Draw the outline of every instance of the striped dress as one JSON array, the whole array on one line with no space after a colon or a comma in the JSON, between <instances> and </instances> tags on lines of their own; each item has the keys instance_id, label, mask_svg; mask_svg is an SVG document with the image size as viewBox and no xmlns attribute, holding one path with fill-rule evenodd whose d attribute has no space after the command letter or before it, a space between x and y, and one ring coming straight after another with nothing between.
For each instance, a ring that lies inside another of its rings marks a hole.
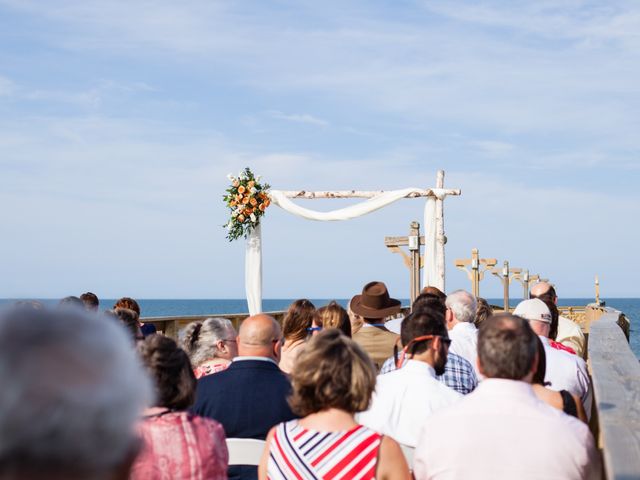
<instances>
[{"instance_id":1,"label":"striped dress","mask_svg":"<svg viewBox=\"0 0 640 480\"><path fill-rule=\"evenodd\" d=\"M270 445L270 455L268 463L268 478L275 480L330 480L334 479L353 480L371 480L375 478L378 453L381 442L381 435L359 424L348 431L328 432L304 429L296 420L278 424Z\"/></svg>"}]
</instances>

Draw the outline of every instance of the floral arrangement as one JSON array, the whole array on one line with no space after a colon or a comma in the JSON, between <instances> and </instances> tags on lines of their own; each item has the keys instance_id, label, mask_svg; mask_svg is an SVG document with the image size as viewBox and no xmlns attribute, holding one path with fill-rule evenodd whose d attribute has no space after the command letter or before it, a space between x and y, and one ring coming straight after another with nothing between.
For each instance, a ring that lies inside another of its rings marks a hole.
<instances>
[{"instance_id":1,"label":"floral arrangement","mask_svg":"<svg viewBox=\"0 0 640 480\"><path fill-rule=\"evenodd\" d=\"M235 240L242 236L247 237L251 231L259 225L260 219L264 214L266 209L270 204L270 200L267 194L270 185L260 182L261 177L253 174L249 168L246 168L236 177L230 174L226 177L232 182L223 197L224 201L231 212L230 218L224 226L227 230L227 239L231 241Z\"/></svg>"}]
</instances>

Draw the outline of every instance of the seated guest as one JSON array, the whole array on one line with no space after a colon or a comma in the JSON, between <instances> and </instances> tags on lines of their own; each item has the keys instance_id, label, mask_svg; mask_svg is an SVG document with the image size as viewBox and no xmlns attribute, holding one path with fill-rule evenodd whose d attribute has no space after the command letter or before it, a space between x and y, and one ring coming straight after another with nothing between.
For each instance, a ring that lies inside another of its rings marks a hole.
<instances>
[{"instance_id":1,"label":"seated guest","mask_svg":"<svg viewBox=\"0 0 640 480\"><path fill-rule=\"evenodd\" d=\"M464 395L468 394L475 389L478 383L478 378L472 365L464 358L449 351L447 355L447 359L444 368L444 373L436 376L437 380L443 383L452 389ZM434 310L444 317L446 312L446 308L442 300L437 297L423 294L417 297L412 306L414 313L421 310ZM402 365L398 365L399 361L399 355L396 348L393 356L386 360L383 365L380 372L382 374L393 371L406 364L406 356Z\"/></svg>"},{"instance_id":2,"label":"seated guest","mask_svg":"<svg viewBox=\"0 0 640 480\"><path fill-rule=\"evenodd\" d=\"M140 327L140 323L138 319L138 315L135 311L125 308L114 308L111 312L122 324L130 336L132 341L135 343L145 339Z\"/></svg>"},{"instance_id":3,"label":"seated guest","mask_svg":"<svg viewBox=\"0 0 640 480\"><path fill-rule=\"evenodd\" d=\"M483 298L477 297L477 305L475 318L474 323L477 328L479 328L481 323L492 315L493 315L493 310L489 303Z\"/></svg>"},{"instance_id":4,"label":"seated guest","mask_svg":"<svg viewBox=\"0 0 640 480\"><path fill-rule=\"evenodd\" d=\"M579 325L565 317L558 315L557 325L553 324L550 330L549 338L571 348L578 356L583 357L585 352L586 344L585 337ZM554 287L550 284L546 282L540 282L531 287L531 297L543 300L548 299L557 306L558 297Z\"/></svg>"},{"instance_id":5,"label":"seated guest","mask_svg":"<svg viewBox=\"0 0 640 480\"><path fill-rule=\"evenodd\" d=\"M416 480L433 479L514 479L525 478L582 480L598 474L597 453L591 433L584 423L540 401L532 389L531 382L537 367L537 337L525 319L507 314L498 314L484 321L480 328L478 342L479 370L485 378L476 390L449 408L433 414L424 423L414 456L414 472Z\"/></svg>"},{"instance_id":6,"label":"seated guest","mask_svg":"<svg viewBox=\"0 0 640 480\"><path fill-rule=\"evenodd\" d=\"M538 337L538 366L532 380L532 384L534 392L541 400L558 409L581 420L586 423L587 419L585 411L580 398L572 394L566 390L557 391L547 388L544 380L546 373L546 355L542 341Z\"/></svg>"},{"instance_id":7,"label":"seated guest","mask_svg":"<svg viewBox=\"0 0 640 480\"><path fill-rule=\"evenodd\" d=\"M350 339L334 328L322 332L311 339L306 349L300 354L297 366L292 375L293 393L290 399L292 410L303 418L281 423L270 430L259 469L259 479L318 479L323 478L371 480L375 479L410 479L409 470L399 445L389 436L384 436L356 423L353 415L368 408L375 383L375 369L369 357Z\"/></svg>"},{"instance_id":8,"label":"seated guest","mask_svg":"<svg viewBox=\"0 0 640 480\"><path fill-rule=\"evenodd\" d=\"M227 369L214 375L205 376L198 380L195 405L192 410L196 414L217 420L223 425L227 438L249 438L264 439L271 428L280 422L295 418L286 400L292 388L287 377L278 367L281 344L281 334L279 325L271 316L260 314L245 319L240 327L238 335L238 354ZM229 479L249 479L256 478L257 468L248 466L231 466L229 470Z\"/></svg>"},{"instance_id":9,"label":"seated guest","mask_svg":"<svg viewBox=\"0 0 640 480\"><path fill-rule=\"evenodd\" d=\"M401 304L399 300L390 297L386 285L382 282L373 281L365 285L361 295L357 295L352 298L350 305L351 310L357 315L361 316L363 320L362 327L353 335L353 339L370 355L378 371L386 359L393 353L393 349L399 336L385 328L384 319L400 312Z\"/></svg>"},{"instance_id":10,"label":"seated guest","mask_svg":"<svg viewBox=\"0 0 640 480\"><path fill-rule=\"evenodd\" d=\"M427 417L433 413L456 402L462 395L437 380L436 376L444 373L449 341L444 319L444 311L434 308L415 311L403 320L401 334L402 342L405 346L401 355L406 355L408 359L401 369L377 377L375 391L370 408L358 416L358 421L364 425L385 435L389 435L400 443L410 447L415 447L421 427Z\"/></svg>"},{"instance_id":11,"label":"seated guest","mask_svg":"<svg viewBox=\"0 0 640 480\"><path fill-rule=\"evenodd\" d=\"M457 290L447 296L445 303L447 308L446 322L449 333L449 337L452 341L450 351L465 358L475 368L477 368L477 339L478 331L474 323L477 306L476 298L469 293L463 290Z\"/></svg>"},{"instance_id":12,"label":"seated guest","mask_svg":"<svg viewBox=\"0 0 640 480\"><path fill-rule=\"evenodd\" d=\"M419 295L423 295L430 296L438 298L444 302L446 301L446 294L436 287L432 286L426 286L421 290L421 294Z\"/></svg>"},{"instance_id":13,"label":"seated guest","mask_svg":"<svg viewBox=\"0 0 640 480\"><path fill-rule=\"evenodd\" d=\"M221 425L213 420L196 416L186 411L193 403L195 396L196 380L187 354L170 338L160 335L152 335L139 344L138 350L143 363L147 369L154 384L156 393L154 406L147 409L139 426L139 430L143 439L143 447L131 470L130 480L148 480L172 478L185 480L208 479L226 479L228 456L224 431Z\"/></svg>"},{"instance_id":14,"label":"seated guest","mask_svg":"<svg viewBox=\"0 0 640 480\"><path fill-rule=\"evenodd\" d=\"M329 304L318 309L320 324L324 329L333 328L337 328L348 337L351 337L351 325L349 315L345 309L335 301L331 301Z\"/></svg>"},{"instance_id":15,"label":"seated guest","mask_svg":"<svg viewBox=\"0 0 640 480\"><path fill-rule=\"evenodd\" d=\"M121 297L116 303L113 308L126 308L132 310L137 313L139 320L141 316L141 310L139 305L137 301L132 298L128 297ZM153 334L157 332L156 328L153 324L149 323L144 323L140 322L141 331L145 337L149 335Z\"/></svg>"},{"instance_id":16,"label":"seated guest","mask_svg":"<svg viewBox=\"0 0 640 480\"><path fill-rule=\"evenodd\" d=\"M532 329L539 337L543 344L546 357L546 370L545 381L551 389L558 391L566 390L579 397L584 407L587 417L590 417L592 401L592 392L591 385L584 360L576 355L560 350L552 348L548 338L551 322L551 314L544 302L538 299L531 299L520 302L516 307L513 314L528 320Z\"/></svg>"},{"instance_id":17,"label":"seated guest","mask_svg":"<svg viewBox=\"0 0 640 480\"><path fill-rule=\"evenodd\" d=\"M97 312L99 308L99 299L94 293L90 292L86 292L81 295L80 299L83 303L86 310L90 312Z\"/></svg>"},{"instance_id":18,"label":"seated guest","mask_svg":"<svg viewBox=\"0 0 640 480\"><path fill-rule=\"evenodd\" d=\"M209 318L201 322L192 322L184 328L182 339L182 348L187 352L194 367L194 372L197 379L207 375L219 372L227 368L232 360L237 354L237 347L236 332L230 320L223 318Z\"/></svg>"},{"instance_id":19,"label":"seated guest","mask_svg":"<svg viewBox=\"0 0 640 480\"><path fill-rule=\"evenodd\" d=\"M58 303L58 308L64 308L62 309L71 308L85 309L83 301L79 297L73 296L68 296L61 299Z\"/></svg>"},{"instance_id":20,"label":"seated guest","mask_svg":"<svg viewBox=\"0 0 640 480\"><path fill-rule=\"evenodd\" d=\"M140 443L133 427L151 397L150 385L122 328L117 324L76 309L59 310L39 309L24 306L0 313L0 478L34 480L127 479L131 464L139 451Z\"/></svg>"},{"instance_id":21,"label":"seated guest","mask_svg":"<svg viewBox=\"0 0 640 480\"><path fill-rule=\"evenodd\" d=\"M293 370L297 357L304 347L311 328L317 313L314 305L307 298L293 301L283 319L282 326L282 332L284 338L279 365L284 372L289 373Z\"/></svg>"},{"instance_id":22,"label":"seated guest","mask_svg":"<svg viewBox=\"0 0 640 480\"><path fill-rule=\"evenodd\" d=\"M560 314L559 316L559 311L555 302L549 295L543 295L539 297L535 297L545 303L551 314L551 322L548 339L549 345L553 348L566 351L573 354L577 353L572 347L554 340L557 336Z\"/></svg>"}]
</instances>

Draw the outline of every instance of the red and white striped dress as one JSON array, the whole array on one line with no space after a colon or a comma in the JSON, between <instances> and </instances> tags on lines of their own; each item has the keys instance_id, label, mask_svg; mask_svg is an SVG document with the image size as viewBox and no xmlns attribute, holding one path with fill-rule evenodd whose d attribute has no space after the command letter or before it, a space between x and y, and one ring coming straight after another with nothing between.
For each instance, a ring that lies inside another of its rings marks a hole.
<instances>
[{"instance_id":1,"label":"red and white striped dress","mask_svg":"<svg viewBox=\"0 0 640 480\"><path fill-rule=\"evenodd\" d=\"M278 424L270 445L270 457L268 463L268 478L275 480L330 480L334 479L355 480L371 480L375 478L378 453L381 442L381 435L363 426L359 425L347 431L327 432L305 429L295 420Z\"/></svg>"}]
</instances>

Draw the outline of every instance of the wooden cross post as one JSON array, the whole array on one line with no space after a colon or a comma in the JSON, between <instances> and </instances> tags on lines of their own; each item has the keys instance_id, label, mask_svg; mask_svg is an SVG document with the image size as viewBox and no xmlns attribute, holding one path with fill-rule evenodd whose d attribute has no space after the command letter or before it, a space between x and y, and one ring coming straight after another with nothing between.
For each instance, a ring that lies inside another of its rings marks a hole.
<instances>
[{"instance_id":1,"label":"wooden cross post","mask_svg":"<svg viewBox=\"0 0 640 480\"><path fill-rule=\"evenodd\" d=\"M496 265L498 261L494 258L488 259L483 259L479 258L479 252L477 248L472 248L471 259L456 259L455 264L456 268L465 271L472 284L472 293L475 297L479 297L480 293L479 288L480 281L483 280L485 273ZM471 271L466 267L471 266Z\"/></svg>"},{"instance_id":2,"label":"wooden cross post","mask_svg":"<svg viewBox=\"0 0 640 480\"><path fill-rule=\"evenodd\" d=\"M425 237L420 235L419 229L420 225L417 221L413 221L410 225L409 235L401 237L385 237L384 241L385 245L391 252L401 254L405 265L410 269L410 300L412 304L420 293L421 288L420 275L420 271L424 264L424 258L420 254L420 247L425 244ZM400 248L402 246L408 246L409 254Z\"/></svg>"},{"instance_id":3,"label":"wooden cross post","mask_svg":"<svg viewBox=\"0 0 640 480\"><path fill-rule=\"evenodd\" d=\"M519 273L513 275L513 279L516 280L523 285L523 300L526 300L530 298L529 286L531 282L539 280L539 275L530 275L528 268Z\"/></svg>"},{"instance_id":4,"label":"wooden cross post","mask_svg":"<svg viewBox=\"0 0 640 480\"><path fill-rule=\"evenodd\" d=\"M522 270L519 268L509 269L509 262L505 260L502 269L495 268L491 273L498 277L501 281L503 285L504 294L504 304L503 308L505 312L509 312L509 287L514 277L514 274L519 274Z\"/></svg>"}]
</instances>

